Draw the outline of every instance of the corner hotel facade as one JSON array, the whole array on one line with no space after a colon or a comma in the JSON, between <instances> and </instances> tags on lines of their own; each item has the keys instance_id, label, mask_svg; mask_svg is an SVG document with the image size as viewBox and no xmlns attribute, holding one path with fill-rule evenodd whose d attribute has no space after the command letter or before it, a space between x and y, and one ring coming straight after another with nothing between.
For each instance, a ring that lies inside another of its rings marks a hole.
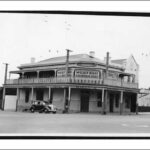
<instances>
[{"instance_id":1,"label":"corner hotel facade","mask_svg":"<svg viewBox=\"0 0 150 150\"><path fill-rule=\"evenodd\" d=\"M57 57L37 62L33 60L31 63L27 64L20 65L18 70L14 71L10 71L10 74L17 74L20 76L16 79L8 79L4 85L5 90L12 89L16 89L16 94L12 96L7 94L7 91L3 100L3 109L8 110L21 111L25 109L30 108L32 101L37 100L44 101L42 100L48 101L54 104L57 108L60 113L65 111L73 113L80 112L88 113L89 112L100 113L104 114L109 113L117 113L122 114L131 113L135 113L137 109L137 95L139 91L138 86L138 75L137 77L138 66L135 61L134 56L130 57L130 62L132 66L137 66L135 72L131 73L131 69L130 71L125 68L128 64L127 59L113 60L109 60L109 54L108 52L105 62L95 57L93 50L89 54L69 55L69 51L67 56ZM13 97L12 99L9 97Z\"/></svg>"}]
</instances>

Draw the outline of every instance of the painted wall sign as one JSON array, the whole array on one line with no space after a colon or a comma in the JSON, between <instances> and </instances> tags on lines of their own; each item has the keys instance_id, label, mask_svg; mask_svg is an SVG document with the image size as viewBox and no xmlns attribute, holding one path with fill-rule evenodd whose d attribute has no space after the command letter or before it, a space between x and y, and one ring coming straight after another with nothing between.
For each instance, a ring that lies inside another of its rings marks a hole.
<instances>
[{"instance_id":1,"label":"painted wall sign","mask_svg":"<svg viewBox=\"0 0 150 150\"><path fill-rule=\"evenodd\" d=\"M88 78L97 78L98 80L99 76L99 72L97 71L81 70L76 70L75 73L75 77Z\"/></svg>"},{"instance_id":2,"label":"painted wall sign","mask_svg":"<svg viewBox=\"0 0 150 150\"><path fill-rule=\"evenodd\" d=\"M111 71L109 71L108 74L108 78L117 79L118 77L118 73Z\"/></svg>"}]
</instances>

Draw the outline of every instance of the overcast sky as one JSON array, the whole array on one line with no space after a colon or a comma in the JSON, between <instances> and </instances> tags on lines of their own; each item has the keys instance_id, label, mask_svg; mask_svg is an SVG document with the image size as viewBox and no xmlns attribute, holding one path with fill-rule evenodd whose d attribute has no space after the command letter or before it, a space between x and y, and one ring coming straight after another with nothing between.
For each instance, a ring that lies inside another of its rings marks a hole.
<instances>
[{"instance_id":1,"label":"overcast sky","mask_svg":"<svg viewBox=\"0 0 150 150\"><path fill-rule=\"evenodd\" d=\"M150 87L150 73L149 69L150 63L150 17L127 17L105 16L64 15L40 14L4 14L0 13L0 53L1 51L0 60L0 84L2 84L4 80L4 67L3 63L9 63L9 70L17 70L17 66L24 63L29 63L31 57L35 57L37 61L53 57L65 55L66 53L65 49L68 48L74 51L71 53L73 54L85 53L88 54L90 50L95 51L96 57L103 59L105 56L108 50L112 59L121 59L128 58L132 53L135 58L137 62L140 66L140 87L146 88Z\"/></svg>"}]
</instances>

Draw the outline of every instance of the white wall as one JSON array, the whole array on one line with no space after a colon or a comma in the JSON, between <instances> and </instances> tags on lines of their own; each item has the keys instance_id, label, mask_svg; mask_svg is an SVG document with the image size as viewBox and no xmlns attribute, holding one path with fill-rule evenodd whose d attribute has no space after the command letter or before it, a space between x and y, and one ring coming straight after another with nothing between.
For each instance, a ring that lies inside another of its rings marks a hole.
<instances>
[{"instance_id":1,"label":"white wall","mask_svg":"<svg viewBox=\"0 0 150 150\"><path fill-rule=\"evenodd\" d=\"M4 110L8 110L15 111L16 110L16 106L17 96L12 95L14 96L10 95L6 95L5 98Z\"/></svg>"},{"instance_id":2,"label":"white wall","mask_svg":"<svg viewBox=\"0 0 150 150\"><path fill-rule=\"evenodd\" d=\"M132 54L127 60L126 67L125 68L125 72L130 73L135 75L135 82L138 83L139 79L139 67L134 60L134 57L133 59Z\"/></svg>"}]
</instances>

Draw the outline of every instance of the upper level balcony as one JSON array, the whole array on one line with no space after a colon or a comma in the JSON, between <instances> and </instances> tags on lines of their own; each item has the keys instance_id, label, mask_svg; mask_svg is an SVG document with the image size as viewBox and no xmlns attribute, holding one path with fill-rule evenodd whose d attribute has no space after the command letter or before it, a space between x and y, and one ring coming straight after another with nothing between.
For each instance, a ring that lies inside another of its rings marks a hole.
<instances>
[{"instance_id":1,"label":"upper level balcony","mask_svg":"<svg viewBox=\"0 0 150 150\"><path fill-rule=\"evenodd\" d=\"M74 84L91 85L105 85L119 87L133 88L138 89L138 83L134 83L121 81L121 79L116 80L112 79L104 78L105 79L88 78L71 77L54 77L50 78L36 78L20 79L8 79L6 82L7 85L22 85L26 84L30 85L35 84Z\"/></svg>"}]
</instances>

